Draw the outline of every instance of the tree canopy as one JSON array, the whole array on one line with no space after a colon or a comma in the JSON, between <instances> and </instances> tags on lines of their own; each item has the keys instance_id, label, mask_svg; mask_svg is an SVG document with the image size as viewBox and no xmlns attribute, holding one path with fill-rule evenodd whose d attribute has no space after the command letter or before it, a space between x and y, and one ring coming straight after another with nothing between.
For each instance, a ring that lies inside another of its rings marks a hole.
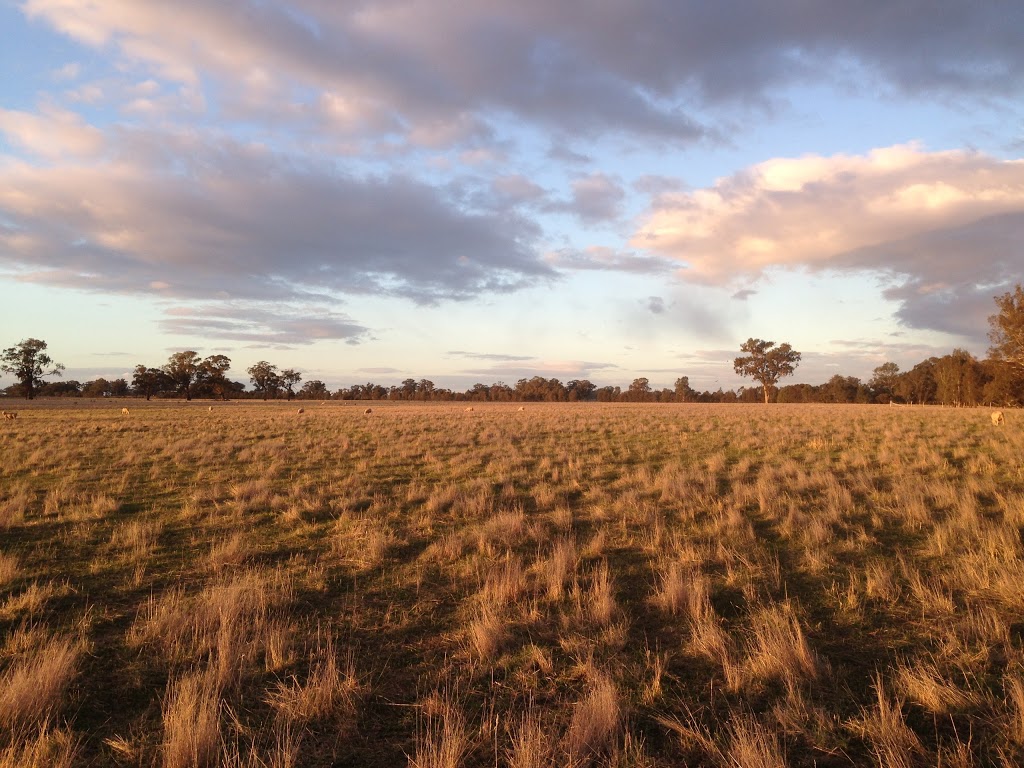
<instances>
[{"instance_id":1,"label":"tree canopy","mask_svg":"<svg viewBox=\"0 0 1024 768\"><path fill-rule=\"evenodd\" d=\"M60 363L55 363L46 352L47 342L37 339L29 338L12 347L5 349L0 357L0 370L10 373L18 380L23 396L27 399L33 399L37 390L45 383L45 376L61 376L64 366Z\"/></svg>"},{"instance_id":2,"label":"tree canopy","mask_svg":"<svg viewBox=\"0 0 1024 768\"><path fill-rule=\"evenodd\" d=\"M1007 362L1020 369L1024 369L1024 290L1020 284L1016 284L1014 291L994 297L999 312L987 318L990 325L989 339L992 343L990 353L993 358Z\"/></svg>"},{"instance_id":3,"label":"tree canopy","mask_svg":"<svg viewBox=\"0 0 1024 768\"><path fill-rule=\"evenodd\" d=\"M741 351L748 354L735 358L734 369L737 374L753 379L762 385L765 403L769 403L770 391L778 382L780 378L792 374L801 359L801 353L794 351L788 342L778 345L772 341L751 338L741 345Z\"/></svg>"}]
</instances>

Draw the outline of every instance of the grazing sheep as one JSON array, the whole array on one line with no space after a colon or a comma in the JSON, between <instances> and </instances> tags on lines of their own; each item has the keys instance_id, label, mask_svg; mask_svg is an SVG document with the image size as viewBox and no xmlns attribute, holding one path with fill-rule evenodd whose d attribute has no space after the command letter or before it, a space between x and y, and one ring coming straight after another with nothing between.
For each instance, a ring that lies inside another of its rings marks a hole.
<instances>
[{"instance_id":1,"label":"grazing sheep","mask_svg":"<svg viewBox=\"0 0 1024 768\"><path fill-rule=\"evenodd\" d=\"M519 406L517 410L518 412L522 412L526 410L525 407L526 406Z\"/></svg>"},{"instance_id":2,"label":"grazing sheep","mask_svg":"<svg viewBox=\"0 0 1024 768\"><path fill-rule=\"evenodd\" d=\"M321 404L321 406L326 404L326 402L325 401L321 401L319 404L320 406Z\"/></svg>"},{"instance_id":3,"label":"grazing sheep","mask_svg":"<svg viewBox=\"0 0 1024 768\"><path fill-rule=\"evenodd\" d=\"M17 412L10 412L2 411L2 414L5 420L13 420L17 418Z\"/></svg>"},{"instance_id":4,"label":"grazing sheep","mask_svg":"<svg viewBox=\"0 0 1024 768\"><path fill-rule=\"evenodd\" d=\"M465 412L470 412L474 411L474 407L470 406L470 407L465 408Z\"/></svg>"},{"instance_id":5,"label":"grazing sheep","mask_svg":"<svg viewBox=\"0 0 1024 768\"><path fill-rule=\"evenodd\" d=\"M990 417L993 425L1000 426L1004 424L1004 415L1002 411L996 411L992 412Z\"/></svg>"},{"instance_id":6,"label":"grazing sheep","mask_svg":"<svg viewBox=\"0 0 1024 768\"><path fill-rule=\"evenodd\" d=\"M371 414L372 412L372 408L367 408L364 410L364 414Z\"/></svg>"},{"instance_id":7,"label":"grazing sheep","mask_svg":"<svg viewBox=\"0 0 1024 768\"><path fill-rule=\"evenodd\" d=\"M297 414L301 414L300 415L304 413L304 408L301 407L297 409Z\"/></svg>"},{"instance_id":8,"label":"grazing sheep","mask_svg":"<svg viewBox=\"0 0 1024 768\"><path fill-rule=\"evenodd\" d=\"M121 415L126 416L130 415L130 411L128 407L123 407L121 410Z\"/></svg>"},{"instance_id":9,"label":"grazing sheep","mask_svg":"<svg viewBox=\"0 0 1024 768\"><path fill-rule=\"evenodd\" d=\"M210 406L208 407L208 411L212 412L214 407Z\"/></svg>"}]
</instances>

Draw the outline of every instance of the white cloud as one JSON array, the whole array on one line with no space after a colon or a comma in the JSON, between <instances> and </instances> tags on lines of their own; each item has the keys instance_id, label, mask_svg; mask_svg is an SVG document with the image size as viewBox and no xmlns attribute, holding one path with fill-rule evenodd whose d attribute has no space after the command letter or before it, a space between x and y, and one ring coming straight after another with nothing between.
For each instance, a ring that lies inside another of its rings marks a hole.
<instances>
[{"instance_id":1,"label":"white cloud","mask_svg":"<svg viewBox=\"0 0 1024 768\"><path fill-rule=\"evenodd\" d=\"M1018 246L1024 235L1024 161L1006 161L970 151L928 152L912 144L877 149L865 155L773 159L721 180L709 189L661 194L632 239L631 245L685 264L684 278L713 285L734 285L758 277L770 268L875 271L895 281L887 296L902 303L897 316L910 325L976 335L983 303L991 304L992 286L1000 286L1024 272L1024 254ZM950 309L959 305L956 320L949 320Z\"/></svg>"},{"instance_id":2,"label":"white cloud","mask_svg":"<svg viewBox=\"0 0 1024 768\"><path fill-rule=\"evenodd\" d=\"M11 142L36 155L52 159L64 156L93 157L103 150L105 141L101 132L88 124L77 114L47 104L37 113L0 109L0 132L4 133Z\"/></svg>"}]
</instances>

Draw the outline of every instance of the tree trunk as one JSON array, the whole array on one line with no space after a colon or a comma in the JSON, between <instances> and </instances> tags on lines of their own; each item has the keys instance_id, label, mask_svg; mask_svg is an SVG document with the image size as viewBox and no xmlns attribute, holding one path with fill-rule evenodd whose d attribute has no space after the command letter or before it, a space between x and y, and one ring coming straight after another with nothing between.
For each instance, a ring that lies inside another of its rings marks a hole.
<instances>
[{"instance_id":1,"label":"tree trunk","mask_svg":"<svg viewBox=\"0 0 1024 768\"><path fill-rule=\"evenodd\" d=\"M763 384L764 398L764 402L765 404L769 404L769 389L767 384L765 384L764 386Z\"/></svg>"}]
</instances>

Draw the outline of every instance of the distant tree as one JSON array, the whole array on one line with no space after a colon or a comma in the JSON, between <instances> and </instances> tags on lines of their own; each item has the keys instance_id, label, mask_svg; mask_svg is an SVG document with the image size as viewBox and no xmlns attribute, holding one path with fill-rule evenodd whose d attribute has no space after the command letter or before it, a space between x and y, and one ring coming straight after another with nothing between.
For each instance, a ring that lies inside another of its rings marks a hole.
<instances>
[{"instance_id":1,"label":"distant tree","mask_svg":"<svg viewBox=\"0 0 1024 768\"><path fill-rule=\"evenodd\" d=\"M255 393L261 395L264 401L271 397L275 397L282 385L281 379L276 366L266 361L260 361L247 369Z\"/></svg>"},{"instance_id":2,"label":"distant tree","mask_svg":"<svg viewBox=\"0 0 1024 768\"><path fill-rule=\"evenodd\" d=\"M184 397L188 401L192 400L193 386L200 372L201 359L195 351L188 350L174 353L170 356L168 361L163 367L163 371L167 376L173 390Z\"/></svg>"},{"instance_id":3,"label":"distant tree","mask_svg":"<svg viewBox=\"0 0 1024 768\"><path fill-rule=\"evenodd\" d=\"M422 379L417 383L416 394L416 399L421 400L429 400L433 399L435 391L435 384L431 381L426 379Z\"/></svg>"},{"instance_id":4,"label":"distant tree","mask_svg":"<svg viewBox=\"0 0 1024 768\"><path fill-rule=\"evenodd\" d=\"M982 393L982 402L993 405L1007 407L1019 407L1024 401L1024 370L997 360L985 360L981 364L985 372L985 383Z\"/></svg>"},{"instance_id":5,"label":"distant tree","mask_svg":"<svg viewBox=\"0 0 1024 768\"><path fill-rule=\"evenodd\" d=\"M935 375L935 369L937 358L932 357L915 365L911 370L899 375L895 389L896 394L906 402L924 404L935 402L937 387Z\"/></svg>"},{"instance_id":6,"label":"distant tree","mask_svg":"<svg viewBox=\"0 0 1024 768\"><path fill-rule=\"evenodd\" d=\"M330 393L323 381L317 380L310 380L304 383L298 394L299 398L314 400L325 400L331 397Z\"/></svg>"},{"instance_id":7,"label":"distant tree","mask_svg":"<svg viewBox=\"0 0 1024 768\"><path fill-rule=\"evenodd\" d=\"M0 370L11 374L19 381L21 393L26 399L33 399L38 389L45 384L45 376L62 376L64 365L53 361L46 353L47 343L42 340L30 338L21 341L18 345L8 348L0 356Z\"/></svg>"},{"instance_id":8,"label":"distant tree","mask_svg":"<svg viewBox=\"0 0 1024 768\"><path fill-rule=\"evenodd\" d=\"M801 359L801 353L795 351L787 342L776 346L775 342L751 338L741 345L741 351L748 354L735 358L734 369L739 375L752 378L763 386L764 403L768 403L771 389L775 386L781 377L792 375Z\"/></svg>"},{"instance_id":9,"label":"distant tree","mask_svg":"<svg viewBox=\"0 0 1024 768\"><path fill-rule=\"evenodd\" d=\"M887 402L894 397L900 373L898 365L893 362L887 362L874 369L872 379L868 382L877 402Z\"/></svg>"},{"instance_id":10,"label":"distant tree","mask_svg":"<svg viewBox=\"0 0 1024 768\"><path fill-rule=\"evenodd\" d=\"M43 385L38 391L38 396L51 397L77 397L81 396L82 384L76 380L69 380L57 382L49 382Z\"/></svg>"},{"instance_id":11,"label":"distant tree","mask_svg":"<svg viewBox=\"0 0 1024 768\"><path fill-rule=\"evenodd\" d=\"M651 391L649 380L645 377L640 377L633 380L628 389L627 398L632 402L643 402L649 399Z\"/></svg>"},{"instance_id":12,"label":"distant tree","mask_svg":"<svg viewBox=\"0 0 1024 768\"><path fill-rule=\"evenodd\" d=\"M583 380L570 380L566 386L567 399L572 402L581 401L588 401L593 399L597 386L588 380Z\"/></svg>"},{"instance_id":13,"label":"distant tree","mask_svg":"<svg viewBox=\"0 0 1024 768\"><path fill-rule=\"evenodd\" d=\"M136 394L145 397L147 401L154 395L171 386L171 382L165 371L159 368L153 368L140 364L135 367L132 379L132 387Z\"/></svg>"},{"instance_id":14,"label":"distant tree","mask_svg":"<svg viewBox=\"0 0 1024 768\"><path fill-rule=\"evenodd\" d=\"M1020 284L1016 284L1014 291L995 297L998 313L987 318L990 325L989 339L992 343L989 354L995 359L1003 361L1024 370L1024 290Z\"/></svg>"},{"instance_id":15,"label":"distant tree","mask_svg":"<svg viewBox=\"0 0 1024 768\"><path fill-rule=\"evenodd\" d=\"M96 398L111 396L111 389L110 382L102 377L86 383L83 388L82 395L88 398Z\"/></svg>"},{"instance_id":16,"label":"distant tree","mask_svg":"<svg viewBox=\"0 0 1024 768\"><path fill-rule=\"evenodd\" d=\"M689 384L689 380L687 376L682 376L676 379L674 387L675 402L688 402L692 401L696 398L696 394Z\"/></svg>"},{"instance_id":17,"label":"distant tree","mask_svg":"<svg viewBox=\"0 0 1024 768\"><path fill-rule=\"evenodd\" d=\"M855 377L842 376L836 373L822 388L822 401L830 403L852 403L856 402L861 385L860 380Z\"/></svg>"},{"instance_id":18,"label":"distant tree","mask_svg":"<svg viewBox=\"0 0 1024 768\"><path fill-rule=\"evenodd\" d=\"M281 385L285 390L289 402L294 396L294 386L302 380L302 374L292 369L285 369L280 372L280 379Z\"/></svg>"},{"instance_id":19,"label":"distant tree","mask_svg":"<svg viewBox=\"0 0 1024 768\"><path fill-rule=\"evenodd\" d=\"M981 365L970 353L962 349L955 349L951 354L936 360L933 368L936 387L935 397L940 403L957 407L980 404L982 398L985 381L985 375Z\"/></svg>"},{"instance_id":20,"label":"distant tree","mask_svg":"<svg viewBox=\"0 0 1024 768\"><path fill-rule=\"evenodd\" d=\"M395 399L404 400L412 400L416 398L417 390L417 384L415 379L409 378L402 382L400 387L395 388L396 392Z\"/></svg>"},{"instance_id":21,"label":"distant tree","mask_svg":"<svg viewBox=\"0 0 1024 768\"><path fill-rule=\"evenodd\" d=\"M222 354L215 354L205 358L198 364L193 391L194 395L199 396L216 397L227 401L229 393L236 392L237 384L228 380L226 375L231 365L231 359Z\"/></svg>"},{"instance_id":22,"label":"distant tree","mask_svg":"<svg viewBox=\"0 0 1024 768\"><path fill-rule=\"evenodd\" d=\"M110 395L116 397L124 397L130 394L130 388L128 382L123 378L118 378L110 382Z\"/></svg>"}]
</instances>

